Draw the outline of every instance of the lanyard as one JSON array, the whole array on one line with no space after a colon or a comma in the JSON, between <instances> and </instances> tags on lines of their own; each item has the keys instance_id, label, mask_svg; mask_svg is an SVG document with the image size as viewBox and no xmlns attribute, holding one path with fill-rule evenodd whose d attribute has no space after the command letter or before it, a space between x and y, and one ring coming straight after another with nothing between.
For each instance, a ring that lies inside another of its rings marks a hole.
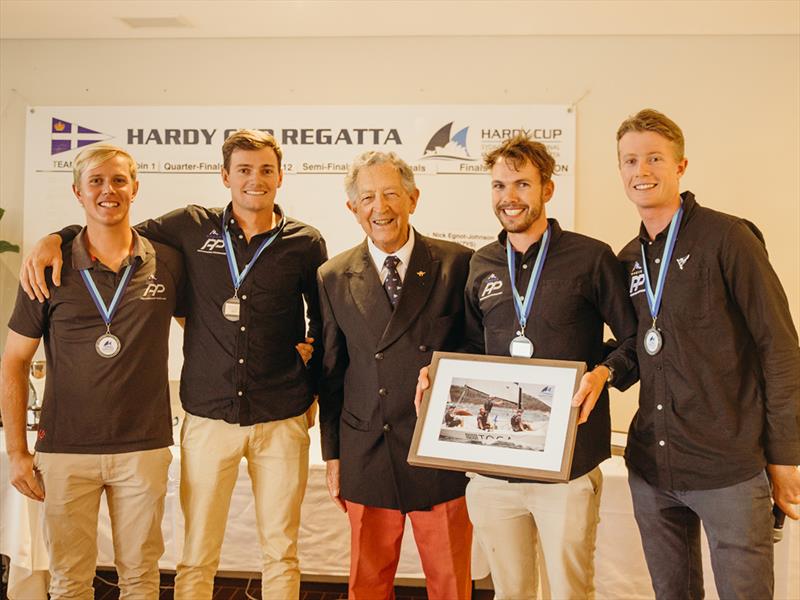
<instances>
[{"instance_id":1,"label":"lanyard","mask_svg":"<svg viewBox=\"0 0 800 600\"><path fill-rule=\"evenodd\" d=\"M646 258L644 244L641 244L642 261L645 280L646 294L651 315L654 325L659 312L662 300L665 282L671 258L677 238L681 217L683 213L683 207L681 202L681 205L672 218L668 232L665 246L662 255L660 268L655 290L653 291Z\"/></svg>"},{"instance_id":2,"label":"lanyard","mask_svg":"<svg viewBox=\"0 0 800 600\"><path fill-rule=\"evenodd\" d=\"M264 251L277 237L281 230L280 225L274 234L262 242L251 260L245 266L240 273L234 253L234 252L229 230L227 226L227 218L224 217L223 225L224 237L224 245L230 274L235 292L233 296L237 295L239 287L257 260Z\"/></svg>"},{"instance_id":3,"label":"lanyard","mask_svg":"<svg viewBox=\"0 0 800 600\"><path fill-rule=\"evenodd\" d=\"M132 277L134 270L134 264L133 262L127 266L119 283L110 305L106 306L94 281L88 269L81 269L80 272L86 286L108 330L110 326L112 319L119 305L121 299Z\"/></svg>"},{"instance_id":4,"label":"lanyard","mask_svg":"<svg viewBox=\"0 0 800 600\"><path fill-rule=\"evenodd\" d=\"M535 261L533 270L526 291L524 303L516 287L515 276L514 254L511 243L507 240L506 246L507 252L507 258L513 298L515 310L523 333L532 307L533 301L543 267L548 251L550 240L551 228L549 222L547 228L542 237L540 247Z\"/></svg>"}]
</instances>

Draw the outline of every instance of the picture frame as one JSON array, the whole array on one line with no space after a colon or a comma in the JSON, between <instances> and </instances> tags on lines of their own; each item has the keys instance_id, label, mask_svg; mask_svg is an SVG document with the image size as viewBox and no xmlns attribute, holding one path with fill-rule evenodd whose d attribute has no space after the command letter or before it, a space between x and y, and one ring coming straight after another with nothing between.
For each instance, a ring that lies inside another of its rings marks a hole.
<instances>
[{"instance_id":1,"label":"picture frame","mask_svg":"<svg viewBox=\"0 0 800 600\"><path fill-rule=\"evenodd\" d=\"M571 401L586 370L586 363L574 361L518 358L443 352L434 352L429 370L430 387L424 393L407 461L412 465L539 481L566 482L569 478L577 430L578 407L573 407Z\"/></svg>"}]
</instances>

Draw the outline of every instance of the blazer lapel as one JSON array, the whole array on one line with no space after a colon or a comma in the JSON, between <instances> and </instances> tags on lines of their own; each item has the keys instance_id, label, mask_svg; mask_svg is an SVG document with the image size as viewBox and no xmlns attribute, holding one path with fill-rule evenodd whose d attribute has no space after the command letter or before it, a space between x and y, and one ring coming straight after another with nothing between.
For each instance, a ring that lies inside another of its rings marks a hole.
<instances>
[{"instance_id":1,"label":"blazer lapel","mask_svg":"<svg viewBox=\"0 0 800 600\"><path fill-rule=\"evenodd\" d=\"M426 304L434 286L441 262L432 258L427 244L424 237L415 232L415 243L407 270L403 282L402 294L398 303L378 344L378 351L383 350L403 335L415 320Z\"/></svg>"},{"instance_id":2,"label":"blazer lapel","mask_svg":"<svg viewBox=\"0 0 800 600\"><path fill-rule=\"evenodd\" d=\"M361 246L360 251L349 268L344 272L349 281L349 289L352 299L365 321L374 341L380 340L392 315L392 310L371 258L365 241Z\"/></svg>"}]
</instances>

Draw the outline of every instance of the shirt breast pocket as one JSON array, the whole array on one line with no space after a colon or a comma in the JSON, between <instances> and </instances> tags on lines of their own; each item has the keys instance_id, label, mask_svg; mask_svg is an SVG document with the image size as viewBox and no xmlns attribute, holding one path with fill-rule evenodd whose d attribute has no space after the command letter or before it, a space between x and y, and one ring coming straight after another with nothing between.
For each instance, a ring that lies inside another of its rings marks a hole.
<instances>
[{"instance_id":1,"label":"shirt breast pocket","mask_svg":"<svg viewBox=\"0 0 800 600\"><path fill-rule=\"evenodd\" d=\"M667 281L664 300L665 305L669 302L677 302L676 306L670 308L683 319L698 321L706 319L710 312L710 271L706 268L700 268L694 271L679 272L672 281ZM674 287L675 293L670 294L670 284Z\"/></svg>"},{"instance_id":2,"label":"shirt breast pocket","mask_svg":"<svg viewBox=\"0 0 800 600\"><path fill-rule=\"evenodd\" d=\"M585 314L584 306L585 301L581 293L580 282L575 280L548 280L540 282L531 316L532 319L540 317L550 323L561 325L568 325L580 322Z\"/></svg>"}]
</instances>

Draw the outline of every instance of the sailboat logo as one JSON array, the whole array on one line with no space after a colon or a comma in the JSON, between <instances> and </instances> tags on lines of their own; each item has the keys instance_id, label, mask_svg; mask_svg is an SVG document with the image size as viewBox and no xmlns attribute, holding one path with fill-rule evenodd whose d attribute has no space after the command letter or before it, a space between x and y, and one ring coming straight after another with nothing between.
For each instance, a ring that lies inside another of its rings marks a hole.
<instances>
[{"instance_id":1,"label":"sailboat logo","mask_svg":"<svg viewBox=\"0 0 800 600\"><path fill-rule=\"evenodd\" d=\"M420 159L440 159L464 161L475 161L476 159L470 156L467 149L466 140L469 127L464 127L451 136L454 121L450 122L439 129L430 139L426 147L423 155Z\"/></svg>"}]
</instances>

